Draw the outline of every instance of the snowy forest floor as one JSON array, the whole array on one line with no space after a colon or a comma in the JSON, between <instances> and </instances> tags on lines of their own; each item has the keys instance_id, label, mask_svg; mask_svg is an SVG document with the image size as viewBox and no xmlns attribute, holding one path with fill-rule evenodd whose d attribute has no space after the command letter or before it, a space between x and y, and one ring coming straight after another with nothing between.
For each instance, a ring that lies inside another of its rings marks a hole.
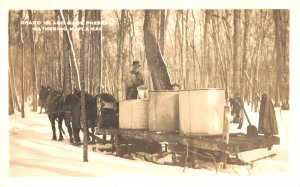
<instances>
[{"instance_id":1,"label":"snowy forest floor","mask_svg":"<svg viewBox=\"0 0 300 187\"><path fill-rule=\"evenodd\" d=\"M272 150L260 149L241 153L240 156L244 161L250 161L273 153L278 154L274 157L256 161L253 168L249 166L227 165L226 170L219 167L217 174L213 162L202 162L203 169L198 169L186 168L183 173L183 167L162 165L152 163L141 160L130 160L118 157L101 152L95 152L89 151L88 156L89 162L83 162L83 149L69 144L67 138L62 142L51 140L52 134L50 123L46 114L39 114L35 112L26 111L26 118L22 118L19 113L9 116L9 176L13 179L17 179L20 177L55 177L59 176L94 177L98 176L108 180L110 185L120 182L114 179L110 180L116 176L121 177L168 177L179 177L226 176L264 176L276 179L276 177L287 177L289 173L288 135L289 111L280 111L276 108L276 113L278 124L280 141L280 145L273 146ZM237 124L232 124L230 128L230 132L246 132L247 122L245 119L242 130L237 130ZM251 121L255 126L258 121L258 113L248 112ZM65 132L67 132L65 126L63 125ZM250 111L249 106L246 111ZM15 182L19 180L12 180Z\"/></svg>"}]
</instances>

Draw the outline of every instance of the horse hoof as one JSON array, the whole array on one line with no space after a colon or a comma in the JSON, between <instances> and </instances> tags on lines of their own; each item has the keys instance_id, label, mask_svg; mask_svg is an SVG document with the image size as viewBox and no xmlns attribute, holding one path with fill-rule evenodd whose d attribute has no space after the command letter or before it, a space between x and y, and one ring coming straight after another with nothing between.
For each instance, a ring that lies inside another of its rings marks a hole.
<instances>
[{"instance_id":1,"label":"horse hoof","mask_svg":"<svg viewBox=\"0 0 300 187\"><path fill-rule=\"evenodd\" d=\"M59 138L58 141L63 141L63 138Z\"/></svg>"}]
</instances>

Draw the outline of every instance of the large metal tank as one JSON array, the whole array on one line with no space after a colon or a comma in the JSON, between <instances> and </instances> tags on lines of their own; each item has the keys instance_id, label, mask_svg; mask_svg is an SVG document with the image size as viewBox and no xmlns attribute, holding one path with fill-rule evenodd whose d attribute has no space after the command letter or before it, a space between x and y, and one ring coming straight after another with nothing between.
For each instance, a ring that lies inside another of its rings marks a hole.
<instances>
[{"instance_id":1,"label":"large metal tank","mask_svg":"<svg viewBox=\"0 0 300 187\"><path fill-rule=\"evenodd\" d=\"M119 128L122 129L131 129L148 130L149 116L149 101L147 100L139 100L133 99L131 100L124 100L119 102Z\"/></svg>"},{"instance_id":2,"label":"large metal tank","mask_svg":"<svg viewBox=\"0 0 300 187\"><path fill-rule=\"evenodd\" d=\"M177 91L155 91L150 93L149 115L149 130L152 131L170 132L174 132L179 131L179 92Z\"/></svg>"},{"instance_id":3,"label":"large metal tank","mask_svg":"<svg viewBox=\"0 0 300 187\"><path fill-rule=\"evenodd\" d=\"M224 89L199 89L197 90L183 90L179 91L179 95L180 127L180 133L184 134L193 135L201 135L205 134L212 135L221 135L223 132L224 104L225 106L225 93Z\"/></svg>"}]
</instances>

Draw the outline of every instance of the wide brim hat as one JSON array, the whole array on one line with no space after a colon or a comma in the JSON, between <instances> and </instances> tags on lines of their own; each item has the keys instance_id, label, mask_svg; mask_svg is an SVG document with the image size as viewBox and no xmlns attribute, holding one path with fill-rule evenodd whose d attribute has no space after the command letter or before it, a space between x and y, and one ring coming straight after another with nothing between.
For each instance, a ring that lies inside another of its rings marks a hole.
<instances>
[{"instance_id":1,"label":"wide brim hat","mask_svg":"<svg viewBox=\"0 0 300 187\"><path fill-rule=\"evenodd\" d=\"M133 61L132 66L139 67L142 65L138 62L140 61Z\"/></svg>"}]
</instances>

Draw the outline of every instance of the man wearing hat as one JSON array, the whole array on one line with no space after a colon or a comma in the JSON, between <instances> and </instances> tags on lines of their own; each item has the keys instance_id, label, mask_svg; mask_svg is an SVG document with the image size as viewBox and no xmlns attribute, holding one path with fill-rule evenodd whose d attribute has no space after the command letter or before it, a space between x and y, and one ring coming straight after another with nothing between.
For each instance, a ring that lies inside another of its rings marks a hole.
<instances>
[{"instance_id":1,"label":"man wearing hat","mask_svg":"<svg viewBox=\"0 0 300 187\"><path fill-rule=\"evenodd\" d=\"M127 86L126 93L126 99L137 99L137 93L138 95L137 87L142 85L144 84L144 80L143 76L139 71L141 65L140 65L139 61L133 61L132 68L132 70L130 72L130 79L131 80L127 81L126 88Z\"/></svg>"}]
</instances>

